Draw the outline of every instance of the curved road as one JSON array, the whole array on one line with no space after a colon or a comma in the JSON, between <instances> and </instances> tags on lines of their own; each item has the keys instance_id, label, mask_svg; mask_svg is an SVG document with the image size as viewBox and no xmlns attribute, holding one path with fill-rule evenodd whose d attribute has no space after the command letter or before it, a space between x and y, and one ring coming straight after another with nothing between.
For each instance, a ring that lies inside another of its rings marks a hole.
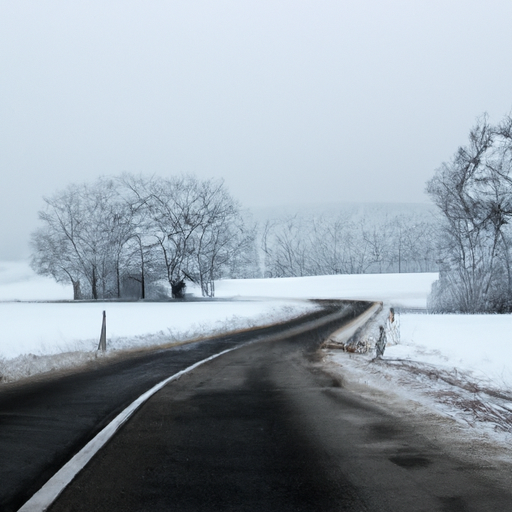
<instances>
[{"instance_id":1,"label":"curved road","mask_svg":"<svg viewBox=\"0 0 512 512\"><path fill-rule=\"evenodd\" d=\"M0 508L2 512L16 511L61 467L121 411L138 397L157 383L199 361L229 348L264 339L270 336L283 336L307 323L313 334L309 341L316 344L327 334L354 317L368 307L368 303L357 303L324 301L322 310L279 325L246 331L171 348L141 353L110 363L100 362L94 367L78 373L35 379L27 383L2 386L0 390ZM322 318L324 323L320 328L317 324Z\"/></svg>"},{"instance_id":2,"label":"curved road","mask_svg":"<svg viewBox=\"0 0 512 512\"><path fill-rule=\"evenodd\" d=\"M50 512L88 511L161 512L231 511L276 512L318 511L355 512L507 512L512 510L511 488L492 479L489 470L448 455L440 445L425 437L414 427L342 388L338 380L323 372L314 364L317 342L309 333L248 345L212 361L163 388L146 403L77 477L50 508Z\"/></svg>"},{"instance_id":3,"label":"curved road","mask_svg":"<svg viewBox=\"0 0 512 512\"><path fill-rule=\"evenodd\" d=\"M52 512L85 511L237 511L326 511L439 512L512 511L512 495L510 489L492 478L485 468L476 467L445 453L441 447L423 436L412 426L344 389L339 380L319 369L315 362L319 342L356 313L353 307L345 304L340 315L332 316L333 307L325 311L328 321L307 331L279 328L266 330L265 336L246 333L190 347L192 352L220 342L223 348L251 340L258 340L209 362L166 386L147 401L78 475L48 510ZM145 372L152 371L152 363L148 361ZM356 308L362 311L366 306L359 304Z\"/></svg>"}]
</instances>

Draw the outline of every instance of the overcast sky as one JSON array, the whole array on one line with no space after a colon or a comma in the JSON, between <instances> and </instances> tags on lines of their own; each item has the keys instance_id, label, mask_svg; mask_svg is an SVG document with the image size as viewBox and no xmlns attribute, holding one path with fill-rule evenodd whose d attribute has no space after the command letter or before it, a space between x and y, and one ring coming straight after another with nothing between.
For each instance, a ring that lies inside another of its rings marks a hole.
<instances>
[{"instance_id":1,"label":"overcast sky","mask_svg":"<svg viewBox=\"0 0 512 512\"><path fill-rule=\"evenodd\" d=\"M132 1L128 0L46 1L0 0L0 205L1 259L26 256L29 233L38 225L37 212L42 206L42 197L70 184L125 171L168 175L191 172L200 177L223 177L231 193L247 207L342 201L373 202L425 202L424 185L436 168L463 144L476 117L487 111L495 123L512 109L512 1L442 0L336 0Z\"/></svg>"}]
</instances>

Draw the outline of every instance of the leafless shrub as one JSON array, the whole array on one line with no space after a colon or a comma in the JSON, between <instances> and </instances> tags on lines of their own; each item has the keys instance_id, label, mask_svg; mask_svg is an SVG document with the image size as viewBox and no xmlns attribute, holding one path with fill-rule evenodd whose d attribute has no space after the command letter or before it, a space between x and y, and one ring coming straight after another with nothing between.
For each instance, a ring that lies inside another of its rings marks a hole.
<instances>
[{"instance_id":1,"label":"leafless shrub","mask_svg":"<svg viewBox=\"0 0 512 512\"><path fill-rule=\"evenodd\" d=\"M451 371L438 368L432 365L412 361L396 360L383 360L383 364L395 367L419 378L426 378L437 383L443 383L449 387L442 388L433 387L426 392L440 402L451 406L465 414L464 418L468 423L473 425L477 422L493 423L495 430L506 432L512 432L512 393L491 388L483 383L476 381L468 375L464 374L455 368Z\"/></svg>"}]
</instances>

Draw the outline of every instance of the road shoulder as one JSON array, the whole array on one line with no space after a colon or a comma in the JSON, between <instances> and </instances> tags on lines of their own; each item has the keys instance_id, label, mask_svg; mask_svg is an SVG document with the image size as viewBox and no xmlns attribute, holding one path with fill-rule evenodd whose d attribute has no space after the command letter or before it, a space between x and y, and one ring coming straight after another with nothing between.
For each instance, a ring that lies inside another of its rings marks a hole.
<instances>
[{"instance_id":1,"label":"road shoulder","mask_svg":"<svg viewBox=\"0 0 512 512\"><path fill-rule=\"evenodd\" d=\"M364 355L346 353L320 348L317 366L331 375L337 380L343 388L356 394L363 399L411 425L432 442L442 447L446 452L478 470L485 470L486 475L501 486L512 486L512 433L500 431L492 422L483 423L476 418L474 412L465 406L465 400L471 399L468 392L434 378L434 382L429 384L430 377L405 367L400 368ZM452 405L457 401L458 407ZM449 396L450 402L445 402Z\"/></svg>"}]
</instances>

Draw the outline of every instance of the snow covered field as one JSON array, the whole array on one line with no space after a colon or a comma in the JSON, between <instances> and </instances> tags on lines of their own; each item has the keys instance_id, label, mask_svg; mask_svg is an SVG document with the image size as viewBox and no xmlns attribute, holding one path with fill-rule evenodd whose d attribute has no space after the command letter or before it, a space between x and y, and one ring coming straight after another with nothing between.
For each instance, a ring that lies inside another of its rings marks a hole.
<instances>
[{"instance_id":1,"label":"snow covered field","mask_svg":"<svg viewBox=\"0 0 512 512\"><path fill-rule=\"evenodd\" d=\"M446 371L452 371L457 368L471 375L474 381L498 388L512 389L512 344L510 338L512 331L512 315L421 315L407 314L401 316L401 344L387 348L386 356L390 358L398 358L417 361L436 366Z\"/></svg>"},{"instance_id":2,"label":"snow covered field","mask_svg":"<svg viewBox=\"0 0 512 512\"><path fill-rule=\"evenodd\" d=\"M426 302L432 282L437 279L437 273L425 273L421 274L372 274L321 276L294 278L268 279L224 280L216 284L216 295L220 297L232 296L236 294L241 296L311 298L337 298L386 301L386 303L409 308L426 308Z\"/></svg>"},{"instance_id":3,"label":"snow covered field","mask_svg":"<svg viewBox=\"0 0 512 512\"><path fill-rule=\"evenodd\" d=\"M255 298L247 300L241 298L198 302L71 302L71 290L56 283L52 280L35 275L25 262L1 262L0 267L0 377L6 382L57 369L81 365L95 358L100 334L103 309L107 314L107 344L109 352L178 343L203 336L272 323L297 316L302 313L313 310L317 306L305 300L272 298L262 299ZM230 295L239 295L235 289Z\"/></svg>"},{"instance_id":4,"label":"snow covered field","mask_svg":"<svg viewBox=\"0 0 512 512\"><path fill-rule=\"evenodd\" d=\"M411 398L467 423L505 432L512 432L512 360L512 343L507 339L512 328L512 315L429 315L407 311L424 309L431 284L438 274L345 275L279 279L228 280L217 282L217 300L201 302L133 302L129 303L57 302L71 300L71 290L34 274L24 262L7 263L0 263L0 323L2 330L0 345L0 373L4 382L43 372L82 364L95 358L103 310L107 310L108 355L123 350L181 342L214 333L264 324L292 317L315 307L306 298L337 298L379 300L384 302L384 311L374 322L373 329L384 322L389 306L404 310L400 315L400 344L387 347L382 362L372 361L373 355L352 355L335 351L326 351L326 358L356 381Z\"/></svg>"},{"instance_id":5,"label":"snow covered field","mask_svg":"<svg viewBox=\"0 0 512 512\"><path fill-rule=\"evenodd\" d=\"M173 343L230 330L266 324L290 318L315 307L307 298L356 298L365 299L382 298L393 303L414 307L425 307L425 299L435 274L402 275L342 276L264 280L228 280L217 283L217 300L205 302L134 302L130 303L50 302L43 301L70 301L72 297L71 287L58 284L51 279L36 275L25 262L0 262L0 323L2 330L0 345L0 374L4 382L60 368L83 364L96 356L103 310L107 311L107 331L109 352Z\"/></svg>"}]
</instances>

